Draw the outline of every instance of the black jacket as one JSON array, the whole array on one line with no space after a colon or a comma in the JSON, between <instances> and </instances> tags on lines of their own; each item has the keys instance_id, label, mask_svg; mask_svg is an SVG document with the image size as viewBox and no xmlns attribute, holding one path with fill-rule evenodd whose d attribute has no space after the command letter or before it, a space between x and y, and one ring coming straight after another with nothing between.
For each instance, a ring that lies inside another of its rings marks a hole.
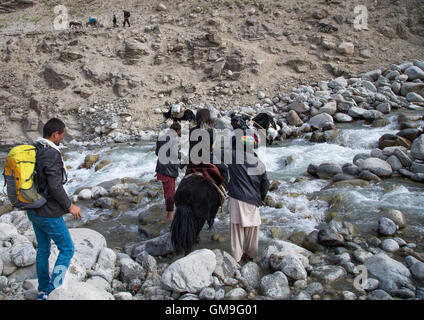
<instances>
[{"instance_id":1,"label":"black jacket","mask_svg":"<svg viewBox=\"0 0 424 320\"><path fill-rule=\"evenodd\" d=\"M199 126L195 126L197 127L190 128L189 133L189 161L192 162L192 150L196 145L200 145L198 147L198 152L194 151L194 157L199 157L200 160L202 157L202 152L203 148L207 149L208 146L209 148L209 152L213 151L212 150L212 145L214 141L214 129L212 128L202 129L201 130ZM202 133L204 134L206 131L209 138L208 141L203 141L203 137ZM197 137L192 133L196 130L200 130L196 133L201 134L199 135L201 136Z\"/></svg>"},{"instance_id":2,"label":"black jacket","mask_svg":"<svg viewBox=\"0 0 424 320\"><path fill-rule=\"evenodd\" d=\"M168 176L173 177L178 177L179 173L178 170L181 166L178 164L174 164L170 162L166 164L161 163L159 158L158 158L156 168L155 170L157 174L158 173ZM159 156L159 151L162 146L166 143L170 141L170 136L168 135L164 141L158 140L160 139L157 140L155 153L158 157ZM177 156L179 160L180 158L181 160L181 155L180 155L179 151L174 149L173 152L176 152L175 156ZM166 156L170 158L171 150L167 150L166 155ZM173 144L173 147L175 147L175 144Z\"/></svg>"},{"instance_id":3,"label":"black jacket","mask_svg":"<svg viewBox=\"0 0 424 320\"><path fill-rule=\"evenodd\" d=\"M236 155L236 151L232 150L232 160L231 164L228 164L230 179L228 190L228 195L233 198L260 207L268 191L270 183L267 177L265 166L253 153L245 152L244 155L244 162L240 164L237 163Z\"/></svg>"},{"instance_id":4,"label":"black jacket","mask_svg":"<svg viewBox=\"0 0 424 320\"><path fill-rule=\"evenodd\" d=\"M55 149L50 147L46 147L40 144L36 144L37 151L36 158L36 168L37 176L36 176L38 188L41 194L45 197L47 201L45 205L35 210L37 216L48 217L59 217L67 213L72 203L63 187L63 185L66 181L61 154Z\"/></svg>"},{"instance_id":5,"label":"black jacket","mask_svg":"<svg viewBox=\"0 0 424 320\"><path fill-rule=\"evenodd\" d=\"M224 180L223 183L224 181L227 190L228 190L229 182L229 172L228 167L224 162L223 160L218 161L218 160L214 155L212 151L211 153L211 160L210 162L215 165L218 169L221 175Z\"/></svg>"},{"instance_id":6,"label":"black jacket","mask_svg":"<svg viewBox=\"0 0 424 320\"><path fill-rule=\"evenodd\" d=\"M190 163L192 159L191 157L192 149L197 145L202 146L201 143L205 143L204 147L206 150L209 143L209 153L210 151L209 163L213 164L218 168L226 186L228 189L228 183L229 179L228 172L228 168L226 164L221 161L219 162L215 159L212 147L214 141L215 131L213 128L201 129L199 125L189 129L189 138L190 136L189 145L189 155ZM193 136L193 140L191 140L192 136L194 130L199 130L203 130L203 132L207 132L208 140L204 142L203 141L203 136L201 135L198 137ZM194 154L194 156L198 156L200 161L202 158L202 152L203 148L200 148L197 153ZM223 159L221 155L221 159Z\"/></svg>"}]
</instances>

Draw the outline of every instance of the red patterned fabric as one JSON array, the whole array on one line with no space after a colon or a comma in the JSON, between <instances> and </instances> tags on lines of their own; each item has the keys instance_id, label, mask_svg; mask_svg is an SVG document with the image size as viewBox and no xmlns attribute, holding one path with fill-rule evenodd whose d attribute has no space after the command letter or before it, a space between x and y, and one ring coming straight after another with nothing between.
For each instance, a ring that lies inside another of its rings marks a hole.
<instances>
[{"instance_id":1,"label":"red patterned fabric","mask_svg":"<svg viewBox=\"0 0 424 320\"><path fill-rule=\"evenodd\" d=\"M191 174L199 173L201 174L206 178L213 183L219 185L223 185L225 189L226 187L224 181L224 179L221 174L218 168L213 164L203 164L205 163L195 164L191 163L187 166L186 175Z\"/></svg>"},{"instance_id":2,"label":"red patterned fabric","mask_svg":"<svg viewBox=\"0 0 424 320\"><path fill-rule=\"evenodd\" d=\"M165 202L166 210L168 212L170 212L174 210L174 204L175 188L175 184L176 178L157 173L157 180L161 181L163 185Z\"/></svg>"}]
</instances>

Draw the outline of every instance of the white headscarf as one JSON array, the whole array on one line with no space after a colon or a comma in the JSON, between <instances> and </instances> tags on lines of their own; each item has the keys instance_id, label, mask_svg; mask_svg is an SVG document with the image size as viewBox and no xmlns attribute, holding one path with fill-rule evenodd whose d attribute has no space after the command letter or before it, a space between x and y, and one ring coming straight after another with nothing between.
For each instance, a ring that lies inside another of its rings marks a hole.
<instances>
[{"instance_id":1,"label":"white headscarf","mask_svg":"<svg viewBox=\"0 0 424 320\"><path fill-rule=\"evenodd\" d=\"M62 160L64 172L66 177L67 177L67 173L64 161L61 153L57 145L53 142L47 139L40 137L38 139L37 137L36 143L39 143L47 147L51 147L58 151L60 153Z\"/></svg>"}]
</instances>

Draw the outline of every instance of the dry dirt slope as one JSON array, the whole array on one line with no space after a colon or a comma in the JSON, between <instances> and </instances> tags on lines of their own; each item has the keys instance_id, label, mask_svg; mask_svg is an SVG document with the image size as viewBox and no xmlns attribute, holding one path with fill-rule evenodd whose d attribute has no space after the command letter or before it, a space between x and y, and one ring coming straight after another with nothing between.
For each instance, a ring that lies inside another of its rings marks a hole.
<instances>
[{"instance_id":1,"label":"dry dirt slope","mask_svg":"<svg viewBox=\"0 0 424 320\"><path fill-rule=\"evenodd\" d=\"M62 116L69 125L71 136L78 137L91 128L81 128L77 108L121 100L132 116L131 125L135 130L155 128L163 118L152 111L181 98L192 104L208 103L222 110L237 105L251 105L258 102L257 91L264 91L269 98L280 92L286 93L299 84L309 84L343 75L350 76L379 67L414 59L424 59L424 0L397 1L393 0L365 1L229 1L137 1L133 0L125 1L28 1L23 5L16 1L1 1L0 6L0 18L0 48L1 52L0 97L0 144L9 144L18 138L33 137L46 119L54 115ZM70 20L86 23L88 16L97 16L104 27L60 30L55 30L53 24L58 15L53 9L59 4L66 6ZM356 16L354 8L361 4L368 8L368 30L356 31L352 24ZM111 16L115 12L121 25L123 8L131 11L131 28L112 28ZM354 46L353 54L341 53L336 47L343 42L351 42Z\"/></svg>"}]
</instances>

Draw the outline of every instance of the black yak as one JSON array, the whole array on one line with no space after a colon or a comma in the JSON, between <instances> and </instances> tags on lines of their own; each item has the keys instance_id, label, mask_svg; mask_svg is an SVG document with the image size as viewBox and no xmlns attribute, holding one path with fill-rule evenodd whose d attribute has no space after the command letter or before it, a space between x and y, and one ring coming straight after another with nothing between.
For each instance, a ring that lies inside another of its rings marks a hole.
<instances>
[{"instance_id":1,"label":"black yak","mask_svg":"<svg viewBox=\"0 0 424 320\"><path fill-rule=\"evenodd\" d=\"M176 208L173 220L171 226L171 240L175 252L180 253L188 254L198 240L200 232L207 221L209 229L212 227L218 210L221 205L221 201L216 188L207 178L196 174L192 174L182 179L175 193L175 204Z\"/></svg>"}]
</instances>

